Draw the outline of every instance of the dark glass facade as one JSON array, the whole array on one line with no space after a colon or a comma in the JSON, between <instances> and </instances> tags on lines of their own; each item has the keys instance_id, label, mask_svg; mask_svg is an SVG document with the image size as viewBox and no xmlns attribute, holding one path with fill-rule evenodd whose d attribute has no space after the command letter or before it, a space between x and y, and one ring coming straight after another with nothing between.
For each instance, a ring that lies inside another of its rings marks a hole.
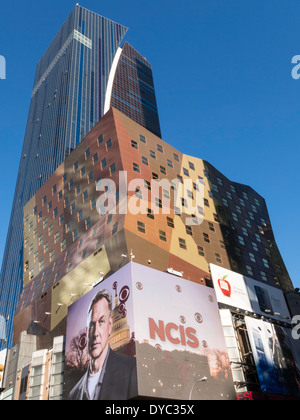
<instances>
[{"instance_id":1,"label":"dark glass facade","mask_svg":"<svg viewBox=\"0 0 300 420\"><path fill-rule=\"evenodd\" d=\"M134 121L146 128L159 137L161 137L161 133L157 106L151 66L144 57L143 57L131 46L126 42L122 48L122 52L119 59L114 81L111 97L111 106L120 110Z\"/></svg>"}]
</instances>

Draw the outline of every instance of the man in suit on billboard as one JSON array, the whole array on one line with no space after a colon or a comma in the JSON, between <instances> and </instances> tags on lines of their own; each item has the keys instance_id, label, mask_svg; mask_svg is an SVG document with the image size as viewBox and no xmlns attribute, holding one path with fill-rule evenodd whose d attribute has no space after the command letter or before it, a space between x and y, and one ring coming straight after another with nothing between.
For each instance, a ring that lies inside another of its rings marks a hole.
<instances>
[{"instance_id":1,"label":"man in suit on billboard","mask_svg":"<svg viewBox=\"0 0 300 420\"><path fill-rule=\"evenodd\" d=\"M68 399L73 400L126 400L138 396L137 383L136 360L132 357L117 353L110 348L109 343L109 337L111 333L113 324L112 313L112 297L109 291L104 289L98 292L91 304L88 313L88 350L90 358L90 362L87 370L84 375L71 391Z\"/></svg>"}]
</instances>

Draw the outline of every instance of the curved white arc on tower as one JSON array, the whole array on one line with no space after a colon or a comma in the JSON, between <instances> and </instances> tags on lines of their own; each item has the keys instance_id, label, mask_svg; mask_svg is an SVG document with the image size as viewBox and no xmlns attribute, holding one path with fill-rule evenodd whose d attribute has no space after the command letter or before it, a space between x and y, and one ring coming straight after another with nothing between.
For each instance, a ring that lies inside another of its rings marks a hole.
<instances>
[{"instance_id":1,"label":"curved white arc on tower","mask_svg":"<svg viewBox=\"0 0 300 420\"><path fill-rule=\"evenodd\" d=\"M122 53L122 48L118 47L118 48L115 55L111 68L107 84L107 87L105 97L104 110L104 114L106 114L110 107L111 99L113 84L116 72L117 67Z\"/></svg>"}]
</instances>

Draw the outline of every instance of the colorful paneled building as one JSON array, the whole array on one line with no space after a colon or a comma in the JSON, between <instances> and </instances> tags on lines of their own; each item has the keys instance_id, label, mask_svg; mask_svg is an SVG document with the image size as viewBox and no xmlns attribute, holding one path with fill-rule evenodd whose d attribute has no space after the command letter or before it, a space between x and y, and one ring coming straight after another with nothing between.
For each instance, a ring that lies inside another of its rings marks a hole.
<instances>
[{"instance_id":1,"label":"colorful paneled building","mask_svg":"<svg viewBox=\"0 0 300 420\"><path fill-rule=\"evenodd\" d=\"M292 290L292 284L275 243L265 202L252 188L230 181L208 163L200 159L183 154L117 110L111 108L26 205L24 209L24 288L18 306L14 324L15 343L21 331L43 334L62 334L68 306L93 287L94 283L118 270L130 260L163 271L167 271L204 285L212 286L209 264L215 264L285 290ZM204 215L200 224L186 225L188 198L195 204L195 189L199 181L204 184L204 195L197 212ZM183 182L187 179L192 180L193 189L181 201L180 213L174 201L174 179ZM113 181L104 201L100 188L107 189L107 179ZM164 197L170 198L170 211L166 213L163 204ZM159 187L159 194L150 196L156 182ZM101 195L106 211L101 216L101 204L98 200ZM136 203L137 214L130 212L130 203ZM162 180L169 180L169 189L165 188ZM120 175L126 174L127 187L123 185L124 179ZM117 204L108 208L108 201ZM130 184L139 179L140 184Z\"/></svg>"}]
</instances>

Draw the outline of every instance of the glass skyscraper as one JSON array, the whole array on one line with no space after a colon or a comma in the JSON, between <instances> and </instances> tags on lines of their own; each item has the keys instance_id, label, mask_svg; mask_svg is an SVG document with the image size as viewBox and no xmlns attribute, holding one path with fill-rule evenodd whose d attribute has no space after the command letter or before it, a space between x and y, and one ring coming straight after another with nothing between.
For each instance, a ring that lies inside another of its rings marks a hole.
<instances>
[{"instance_id":1,"label":"glass skyscraper","mask_svg":"<svg viewBox=\"0 0 300 420\"><path fill-rule=\"evenodd\" d=\"M131 118L160 136L160 129L151 68L150 64L128 44L121 48L121 43L127 31L126 27L105 18L82 7L77 4L39 62L37 67L15 192L0 278L0 349L12 346L12 320L23 285L23 226L24 220L23 207L105 113L111 105L121 110Z\"/></svg>"}]
</instances>

